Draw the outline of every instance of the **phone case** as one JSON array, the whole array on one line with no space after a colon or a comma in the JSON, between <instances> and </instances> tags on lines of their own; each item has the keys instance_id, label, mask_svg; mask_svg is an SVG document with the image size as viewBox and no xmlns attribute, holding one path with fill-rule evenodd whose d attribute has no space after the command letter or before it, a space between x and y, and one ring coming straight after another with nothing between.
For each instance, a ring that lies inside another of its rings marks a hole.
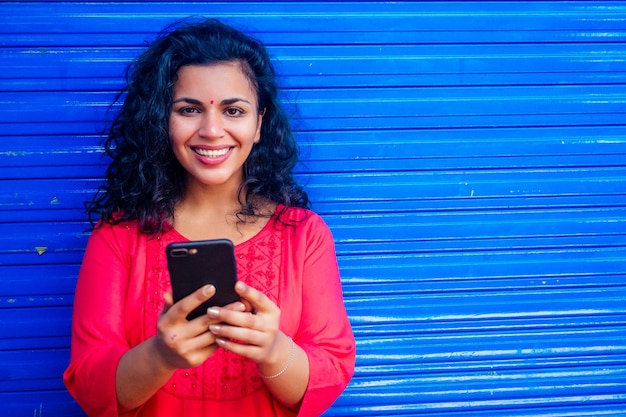
<instances>
[{"instance_id":1,"label":"phone case","mask_svg":"<svg viewBox=\"0 0 626 417\"><path fill-rule=\"evenodd\" d=\"M237 278L236 264L233 243L227 239L210 240L173 243L167 246L166 253L174 300L176 302L199 289L204 285L211 284L216 288L216 294L191 312L186 318L190 320L206 313L207 309L212 306L224 306L240 299L234 288Z\"/></svg>"}]
</instances>

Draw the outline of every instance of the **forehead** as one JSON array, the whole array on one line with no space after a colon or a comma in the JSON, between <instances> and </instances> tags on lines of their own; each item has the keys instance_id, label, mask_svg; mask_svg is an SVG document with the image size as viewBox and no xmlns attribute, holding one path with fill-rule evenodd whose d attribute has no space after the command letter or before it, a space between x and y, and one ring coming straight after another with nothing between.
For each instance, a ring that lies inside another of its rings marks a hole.
<instances>
[{"instance_id":1,"label":"forehead","mask_svg":"<svg viewBox=\"0 0 626 417\"><path fill-rule=\"evenodd\" d=\"M255 104L257 100L256 90L248 75L242 69L241 63L237 61L197 65L197 64L184 66L179 69L173 88L174 96L191 94L198 95L215 95L214 99L224 98L226 96L244 96L248 99L254 99Z\"/></svg>"}]
</instances>

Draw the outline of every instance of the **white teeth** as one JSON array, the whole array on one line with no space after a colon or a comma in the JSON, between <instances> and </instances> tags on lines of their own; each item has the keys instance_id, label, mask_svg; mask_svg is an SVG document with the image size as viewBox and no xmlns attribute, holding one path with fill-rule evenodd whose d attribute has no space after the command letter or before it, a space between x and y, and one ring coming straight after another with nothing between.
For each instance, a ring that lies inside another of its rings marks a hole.
<instances>
[{"instance_id":1,"label":"white teeth","mask_svg":"<svg viewBox=\"0 0 626 417\"><path fill-rule=\"evenodd\" d=\"M200 155L205 157L214 158L220 157L225 155L229 150L229 148L225 148L217 150L209 150L197 148L193 150Z\"/></svg>"}]
</instances>

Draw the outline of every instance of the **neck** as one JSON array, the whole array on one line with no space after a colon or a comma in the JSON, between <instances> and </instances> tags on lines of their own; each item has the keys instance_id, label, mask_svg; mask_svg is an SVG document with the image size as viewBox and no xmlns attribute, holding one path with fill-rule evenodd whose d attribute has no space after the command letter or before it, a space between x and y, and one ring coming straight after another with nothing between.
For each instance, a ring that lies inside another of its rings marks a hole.
<instances>
[{"instance_id":1,"label":"neck","mask_svg":"<svg viewBox=\"0 0 626 417\"><path fill-rule=\"evenodd\" d=\"M262 198L256 199L260 215L242 219L236 216L241 209L241 205L238 199L236 191L225 192L222 188L216 189L208 187L187 187L185 196L176 206L174 216L170 221L179 233L191 240L197 240L221 238L227 238L238 244L252 237L263 228L275 210L275 204Z\"/></svg>"},{"instance_id":2,"label":"neck","mask_svg":"<svg viewBox=\"0 0 626 417\"><path fill-rule=\"evenodd\" d=\"M245 195L245 190L239 196L239 189L232 187L213 187L193 182L187 184L186 191L184 196L177 206L176 211L179 212L179 207L185 211L209 214L214 218L218 216L221 218L234 215L241 210L240 197L243 202Z\"/></svg>"}]
</instances>

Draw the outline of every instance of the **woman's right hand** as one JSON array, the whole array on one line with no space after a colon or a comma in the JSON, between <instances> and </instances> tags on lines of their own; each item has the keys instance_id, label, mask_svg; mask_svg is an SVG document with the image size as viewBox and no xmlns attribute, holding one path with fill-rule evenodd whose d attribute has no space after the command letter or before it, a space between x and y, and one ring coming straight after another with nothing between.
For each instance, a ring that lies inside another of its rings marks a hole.
<instances>
[{"instance_id":1,"label":"woman's right hand","mask_svg":"<svg viewBox=\"0 0 626 417\"><path fill-rule=\"evenodd\" d=\"M216 324L217 320L206 314L188 322L186 316L199 305L212 297L216 290L211 286L205 286L174 304L171 292L164 293L165 304L157 322L157 334L129 350L122 357L118 365L116 377L116 391L120 410L131 410L145 403L160 388L164 385L178 368L198 367L217 350L216 338L208 330L210 324ZM235 302L225 308L240 311L247 310L243 302Z\"/></svg>"},{"instance_id":2,"label":"woman's right hand","mask_svg":"<svg viewBox=\"0 0 626 417\"><path fill-rule=\"evenodd\" d=\"M171 291L164 294L165 304L157 323L156 347L165 365L173 370L180 368L190 368L199 366L217 350L216 337L209 330L210 325L217 324L218 320L212 318L205 314L190 321L186 319L187 315L199 305L212 297L215 293L215 288L211 285L206 285L174 304ZM237 311L246 311L245 305L239 301L225 307Z\"/></svg>"}]
</instances>

